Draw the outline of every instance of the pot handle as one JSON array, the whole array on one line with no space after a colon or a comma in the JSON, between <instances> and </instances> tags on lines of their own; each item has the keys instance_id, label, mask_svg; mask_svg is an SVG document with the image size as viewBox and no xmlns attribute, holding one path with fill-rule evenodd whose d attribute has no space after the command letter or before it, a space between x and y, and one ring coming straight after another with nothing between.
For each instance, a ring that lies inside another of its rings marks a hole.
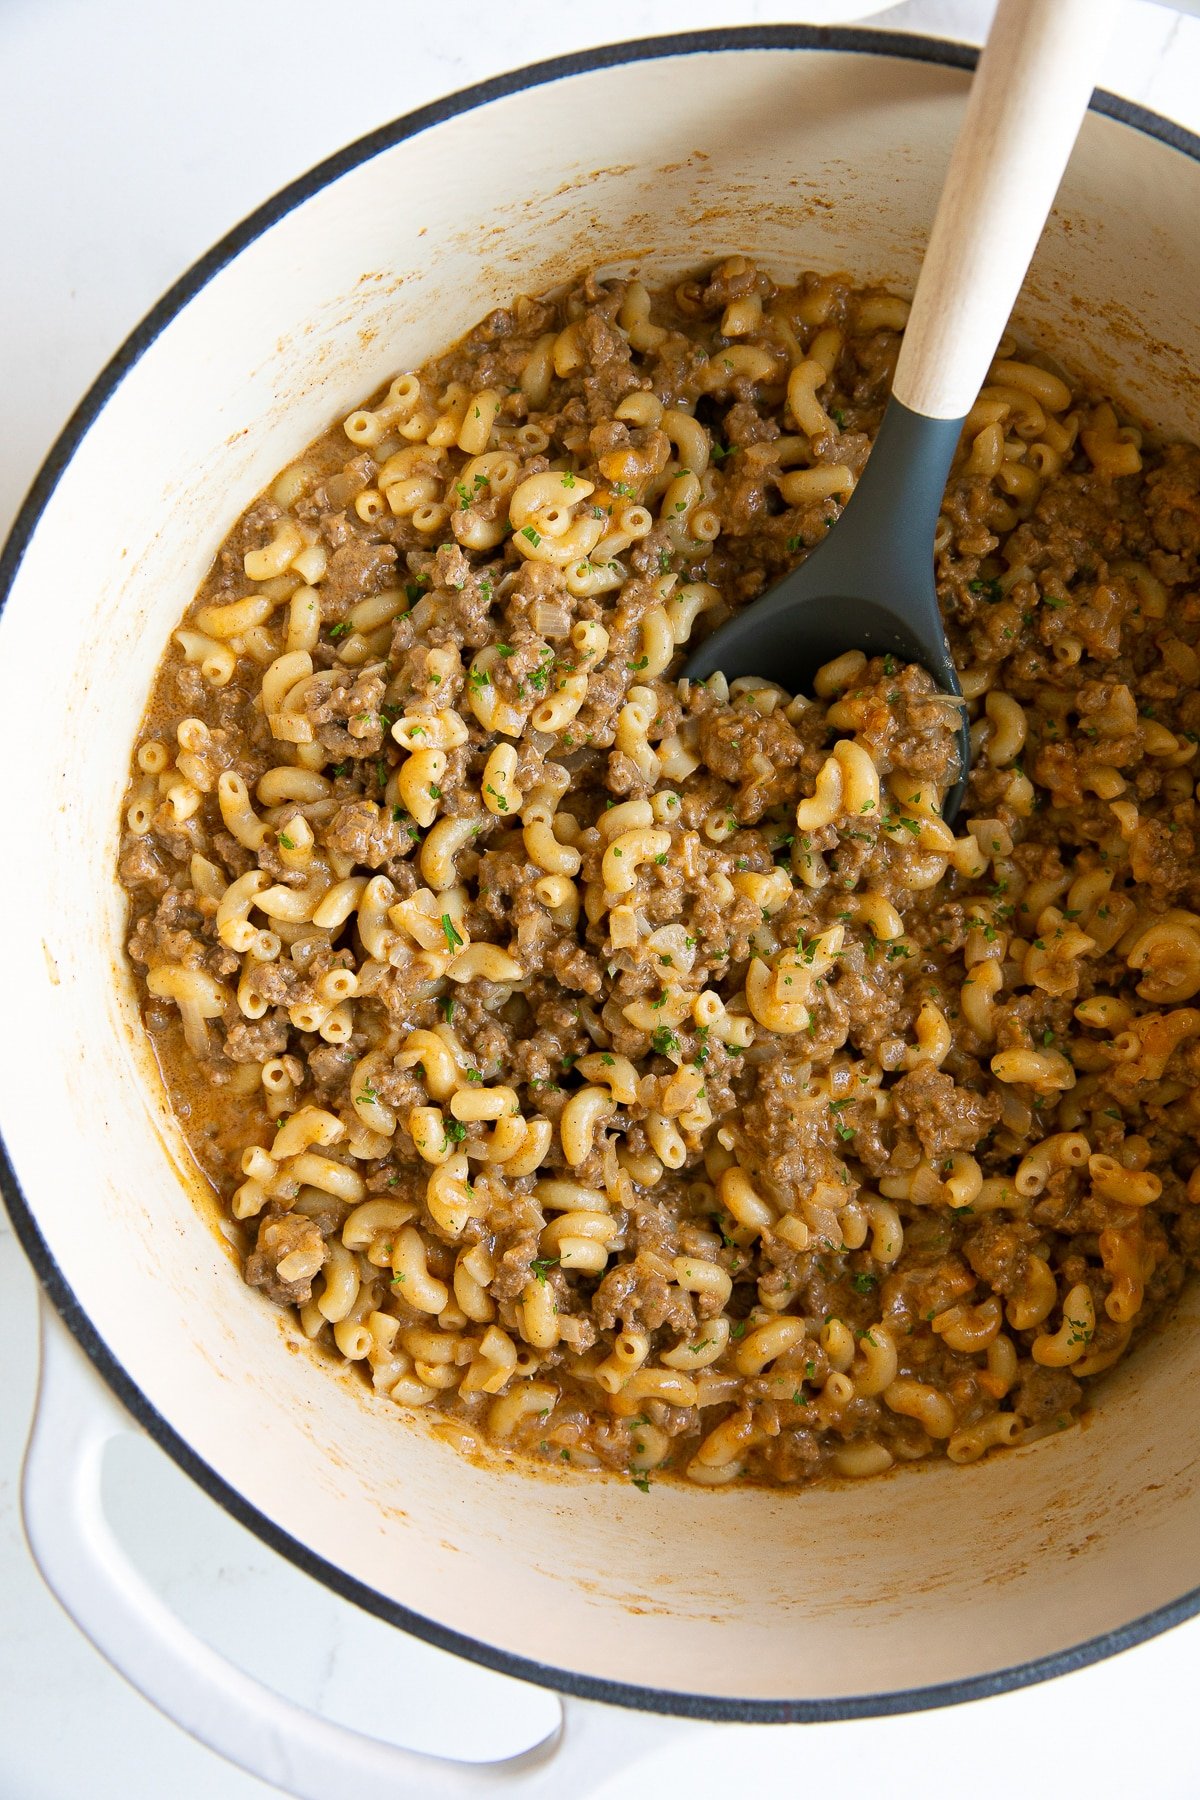
<instances>
[{"instance_id":1,"label":"pot handle","mask_svg":"<svg viewBox=\"0 0 1200 1800\"><path fill-rule=\"evenodd\" d=\"M127 1681L169 1718L228 1761L299 1800L332 1800L353 1791L384 1794L397 1800L452 1800L509 1793L517 1800L560 1800L563 1793L582 1796L621 1770L629 1770L692 1726L682 1720L616 1710L595 1702L564 1696L559 1731L518 1756L490 1764L468 1764L410 1751L334 1723L287 1699L227 1661L186 1628L131 1564L103 1516L101 1473L106 1444L137 1426L74 1343L45 1295L40 1298L41 1365L36 1409L23 1469L22 1504L25 1532L39 1572L75 1624Z\"/></svg>"}]
</instances>

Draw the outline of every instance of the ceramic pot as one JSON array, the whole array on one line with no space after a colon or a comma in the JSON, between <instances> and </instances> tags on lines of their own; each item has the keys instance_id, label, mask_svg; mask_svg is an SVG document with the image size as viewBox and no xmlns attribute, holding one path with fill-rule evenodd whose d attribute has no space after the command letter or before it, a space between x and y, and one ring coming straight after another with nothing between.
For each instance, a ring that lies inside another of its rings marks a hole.
<instances>
[{"instance_id":1,"label":"ceramic pot","mask_svg":"<svg viewBox=\"0 0 1200 1800\"><path fill-rule=\"evenodd\" d=\"M9 872L0 893L14 1055L0 1097L7 1205L50 1299L120 1402L218 1501L301 1567L405 1631L569 1695L662 1714L755 1720L822 1719L926 1707L1015 1686L1104 1655L1194 1612L1200 1600L1200 1345L1196 1299L1112 1376L1091 1424L962 1470L943 1462L870 1482L789 1493L534 1476L475 1467L386 1400L318 1365L289 1321L240 1280L150 1064L122 951L125 905L113 871L130 746L162 648L238 511L305 445L396 370L416 365L519 290L533 294L589 266L658 278L745 249L782 278L816 267L911 290L967 88L973 52L867 31L779 28L707 33L597 51L500 78L380 129L287 188L216 247L165 297L96 383L54 448L5 550L0 628L0 741ZM1021 328L1166 432L1199 435L1200 303L1200 142L1140 110L1098 95L1019 303ZM429 1763L312 1722L225 1671L137 1590L97 1521L97 1443L115 1424L80 1381L81 1357L49 1328L47 1379L26 1482L30 1536L52 1584L109 1655L188 1727L296 1794L323 1794L369 1774L415 1794L474 1791ZM596 1757L593 1714L576 1709L561 1740L520 1763L531 1792L572 1779L555 1756Z\"/></svg>"}]
</instances>

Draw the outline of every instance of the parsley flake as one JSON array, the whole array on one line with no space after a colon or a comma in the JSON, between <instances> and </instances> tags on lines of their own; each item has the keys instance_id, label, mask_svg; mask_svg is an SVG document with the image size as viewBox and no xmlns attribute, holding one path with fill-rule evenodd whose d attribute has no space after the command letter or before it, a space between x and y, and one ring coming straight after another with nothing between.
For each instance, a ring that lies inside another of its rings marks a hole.
<instances>
[{"instance_id":1,"label":"parsley flake","mask_svg":"<svg viewBox=\"0 0 1200 1800\"><path fill-rule=\"evenodd\" d=\"M462 947L464 940L456 929L449 913L442 913L440 921L446 940L448 949L453 952Z\"/></svg>"}]
</instances>

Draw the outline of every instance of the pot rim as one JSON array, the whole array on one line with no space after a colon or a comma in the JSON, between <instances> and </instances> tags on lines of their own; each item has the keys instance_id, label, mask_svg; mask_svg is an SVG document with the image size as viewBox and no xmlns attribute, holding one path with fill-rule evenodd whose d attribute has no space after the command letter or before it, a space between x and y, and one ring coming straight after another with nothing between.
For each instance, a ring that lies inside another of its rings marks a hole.
<instances>
[{"instance_id":1,"label":"pot rim","mask_svg":"<svg viewBox=\"0 0 1200 1800\"><path fill-rule=\"evenodd\" d=\"M0 1134L0 1192L18 1238L45 1293L98 1373L146 1433L207 1495L269 1547L337 1595L412 1636L506 1676L591 1701L700 1720L751 1723L819 1723L905 1714L992 1697L1077 1670L1133 1647L1200 1613L1200 1587L1132 1621L1065 1650L975 1677L893 1692L826 1699L755 1699L685 1693L581 1674L507 1652L408 1609L320 1557L243 1498L153 1407L119 1359L109 1350L49 1250ZM424 131L500 99L573 76L671 56L759 50L828 51L883 56L970 71L979 57L976 48L953 41L858 26L750 25L667 34L601 46L525 66L450 94L377 128L315 165L263 202L190 266L140 321L97 376L59 434L36 475L0 553L0 612L6 604L37 526L73 454L123 380L170 323L223 268L285 216L346 173ZM1144 107L1097 88L1088 109L1132 128L1200 163L1200 137Z\"/></svg>"}]
</instances>

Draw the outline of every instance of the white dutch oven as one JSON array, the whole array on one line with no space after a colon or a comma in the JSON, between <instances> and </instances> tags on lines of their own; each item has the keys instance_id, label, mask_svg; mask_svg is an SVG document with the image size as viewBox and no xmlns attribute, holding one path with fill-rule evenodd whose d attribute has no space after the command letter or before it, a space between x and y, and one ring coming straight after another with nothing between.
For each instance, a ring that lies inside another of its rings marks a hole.
<instances>
[{"instance_id":1,"label":"white dutch oven","mask_svg":"<svg viewBox=\"0 0 1200 1800\"><path fill-rule=\"evenodd\" d=\"M97 1404L100 1387L48 1313L43 1395L25 1480L28 1530L45 1574L83 1626L136 1683L196 1733L296 1794L321 1796L366 1778L421 1796L527 1782L530 1791L576 1791L605 1714L586 1700L709 1719L818 1720L924 1708L1024 1684L1111 1653L1200 1607L1200 1345L1196 1299L1110 1382L1093 1424L965 1470L942 1465L856 1486L793 1494L523 1477L473 1467L393 1406L317 1366L280 1314L245 1286L188 1177L185 1151L144 1053L121 949L125 908L112 874L128 751L161 648L234 516L280 466L386 377L423 359L518 290L535 292L590 264L669 273L745 248L782 276L810 266L911 287L967 86L970 53L908 37L784 27L698 35L592 53L494 81L381 130L294 184L219 245L164 299L99 380L49 458L6 549L0 644L0 741L8 876L0 888L13 1061L2 1096L8 1207L51 1300L126 1409L235 1517L340 1593L431 1642L570 1695L563 1734L515 1764L466 1774L308 1719L199 1650L123 1568L95 1504L101 1444L129 1415ZM1021 303L1022 323L1167 431L1200 433L1187 373L1200 365L1200 142L1104 97L1088 119ZM666 1722L631 1717L621 1739L629 1752Z\"/></svg>"}]
</instances>

